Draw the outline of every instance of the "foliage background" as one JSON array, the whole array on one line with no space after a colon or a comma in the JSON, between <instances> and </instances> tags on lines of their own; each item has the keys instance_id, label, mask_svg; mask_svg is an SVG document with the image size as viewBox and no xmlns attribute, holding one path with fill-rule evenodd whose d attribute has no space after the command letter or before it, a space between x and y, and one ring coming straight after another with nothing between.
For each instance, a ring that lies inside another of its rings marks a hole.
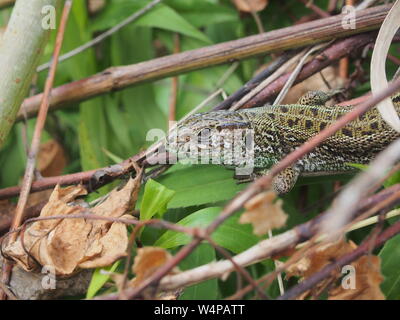
<instances>
[{"instance_id":1,"label":"foliage background","mask_svg":"<svg viewBox=\"0 0 400 320\"><path fill-rule=\"evenodd\" d=\"M180 35L180 51L186 51L259 33L256 24L251 14L240 13L229 0L165 0L140 19L122 29L96 47L79 54L58 66L55 86L81 79L110 67L137 63L173 53L175 33ZM51 113L48 118L42 142L53 139L62 144L67 162L63 174L107 166L132 155L149 146L152 141L146 141L146 133L153 128L167 129L169 101L171 93L171 79L164 79L109 94ZM148 212L147 217L157 214L172 222L179 221L184 225L207 225L219 212L221 207L246 185L236 185L232 172L216 166L191 166L175 165L158 179L154 185L149 186L143 197L143 189L137 207L151 207L156 194L165 197L163 206ZM86 1L76 0L72 9L62 51L67 52L86 42L99 33L113 26L149 2L144 0L108 0L103 10L95 15L89 14ZM227 64L180 75L176 108L177 120L183 116L219 88L219 81L231 65ZM286 228L290 228L311 218L321 211L330 202L321 200L333 192L333 181L319 181L313 184L297 187L288 195L284 197L284 207L289 216ZM20 123L16 124L0 154L0 188L18 184L24 171L26 158L25 141L31 141L34 120L28 120L27 125ZM300 1L294 0L279 1L271 0L266 9L258 13L266 31L272 30L292 25L302 17L312 12ZM253 234L250 225L238 225L238 213L216 231L213 238L219 245L236 254L255 244L260 239ZM386 278L381 288L388 298L400 299L400 272L398 266L400 262L400 237L396 236L378 252L383 259L382 270ZM231 275L226 282L214 279L185 290L182 299L213 299L225 297L237 291L235 275ZM272 59L269 54L261 57L240 62L238 67L221 86L228 95L239 88L253 76L257 69ZM146 228L141 236L143 245L155 245L174 250L188 242L187 236ZM181 263L180 267L184 270L221 258L209 244L203 244ZM273 269L273 262L268 260L247 268L254 279ZM47 72L41 72L31 92L42 92ZM53 51L55 32L53 32L42 62L47 62ZM349 234L356 241L365 237L370 230L366 228ZM369 84L365 81L353 94L357 96L369 90ZM275 298L279 294L276 282L267 290L270 296ZM1 22L5 26L11 10L1 10ZM387 65L389 77L396 71L396 65L389 61ZM322 8L327 8L328 0L317 0L313 2ZM115 183L102 188L96 197L109 191ZM368 75L370 53L363 66ZM202 110L207 111L218 102L219 97ZM392 52L398 55L398 46L393 46Z\"/></svg>"}]
</instances>

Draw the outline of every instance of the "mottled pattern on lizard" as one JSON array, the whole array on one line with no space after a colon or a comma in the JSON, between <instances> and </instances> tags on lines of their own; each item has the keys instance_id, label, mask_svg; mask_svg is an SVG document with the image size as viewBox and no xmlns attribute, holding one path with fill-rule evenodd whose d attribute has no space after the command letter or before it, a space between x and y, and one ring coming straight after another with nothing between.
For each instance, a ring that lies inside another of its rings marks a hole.
<instances>
[{"instance_id":1,"label":"mottled pattern on lizard","mask_svg":"<svg viewBox=\"0 0 400 320\"><path fill-rule=\"evenodd\" d=\"M234 129L254 129L254 166L256 175L265 174L266 169L294 150L323 129L351 110L351 106L324 106L330 96L320 91L313 91L300 98L297 104L287 105L266 106L258 108L235 111L219 111L196 114L190 117L178 125L179 138L176 144L169 147L169 151L177 152L186 141L181 134L186 128L198 136L202 151L208 148L211 152L216 146L212 136L216 134L225 135ZM280 194L290 191L294 185L299 175L324 175L350 172L356 170L346 163L354 163L367 164L383 149L400 135L384 122L376 107L350 123L330 137L308 154L278 175L273 182L273 188ZM400 112L400 93L392 98L397 111ZM232 162L235 167L241 164ZM227 144L219 146L224 148Z\"/></svg>"}]
</instances>

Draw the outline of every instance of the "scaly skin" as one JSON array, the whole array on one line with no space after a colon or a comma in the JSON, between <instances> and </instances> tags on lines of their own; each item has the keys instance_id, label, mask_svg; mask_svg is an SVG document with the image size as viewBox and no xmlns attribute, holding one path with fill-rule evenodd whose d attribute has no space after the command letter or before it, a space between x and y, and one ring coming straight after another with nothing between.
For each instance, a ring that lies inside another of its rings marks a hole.
<instances>
[{"instance_id":1,"label":"scaly skin","mask_svg":"<svg viewBox=\"0 0 400 320\"><path fill-rule=\"evenodd\" d=\"M217 145L210 140L217 135L223 135L237 129L254 129L254 166L256 175L265 174L267 168L278 161L342 116L351 110L351 106L327 106L323 105L331 97L320 91L311 91L300 99L297 104L269 106L251 109L235 111L219 111L196 114L190 117L178 125L178 143L167 148L171 152L177 152L187 142L181 133L187 129L191 130L201 144L200 150L213 150ZM354 163L367 164L382 150L400 135L384 122L375 107L327 139L312 152L301 159L292 167L285 170L273 180L273 187L277 193L282 194L291 190L299 175L324 175L353 172L355 169L345 163ZM396 110L400 112L400 94L392 97ZM233 166L241 166L239 162L232 161ZM218 147L225 148L226 144L221 143Z\"/></svg>"}]
</instances>

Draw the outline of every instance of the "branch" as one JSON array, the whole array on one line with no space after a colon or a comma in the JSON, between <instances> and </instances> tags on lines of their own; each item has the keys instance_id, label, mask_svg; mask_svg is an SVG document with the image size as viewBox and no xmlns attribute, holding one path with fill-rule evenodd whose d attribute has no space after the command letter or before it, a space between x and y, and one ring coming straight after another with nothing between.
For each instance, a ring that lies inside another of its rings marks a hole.
<instances>
[{"instance_id":1,"label":"branch","mask_svg":"<svg viewBox=\"0 0 400 320\"><path fill-rule=\"evenodd\" d=\"M381 182L381 179L385 176L387 172L400 158L400 139L393 142L372 161L367 170L359 174L353 181L346 185L342 192L337 196L332 206L328 211L326 215L326 220L322 223L321 232L332 234L342 228L351 218L361 197L365 195L377 181Z\"/></svg>"},{"instance_id":2,"label":"branch","mask_svg":"<svg viewBox=\"0 0 400 320\"><path fill-rule=\"evenodd\" d=\"M379 28L391 6L392 5L384 5L361 11L357 13L356 20L357 29L344 29L341 24L343 16L339 15L273 31L240 39L168 56L155 59L149 61L127 66L109 68L102 72L87 78L72 82L53 89L50 109L52 110L86 100L96 96L151 81L225 63L229 63L233 60L241 60L269 53L322 42L336 38L340 38ZM22 119L25 111L28 117L36 116L41 98L41 94L25 99L23 106L24 112L20 112L18 119Z\"/></svg>"},{"instance_id":3,"label":"branch","mask_svg":"<svg viewBox=\"0 0 400 320\"><path fill-rule=\"evenodd\" d=\"M146 13L163 0L154 0L143 8L134 13L124 20L105 32L88 42L66 53L59 57L59 63L66 60L96 45L104 40L118 31L122 28L136 20ZM48 62L39 66L37 69L38 72L44 71L50 67L51 63L52 62Z\"/></svg>"},{"instance_id":4,"label":"branch","mask_svg":"<svg viewBox=\"0 0 400 320\"><path fill-rule=\"evenodd\" d=\"M237 196L229 202L218 217L209 227L209 231L213 231L227 218L242 207L245 202L260 192L270 187L273 177L286 168L290 166L307 154L336 132L358 117L360 116L373 107L379 102L397 92L400 88L400 78L389 85L387 89L377 95L372 97L353 109L310 139L301 146L289 154L270 169L268 174L260 178L246 188Z\"/></svg>"},{"instance_id":5,"label":"branch","mask_svg":"<svg viewBox=\"0 0 400 320\"><path fill-rule=\"evenodd\" d=\"M354 36L335 43L325 50L315 58L305 65L297 77L294 83L295 84L299 83L322 70L334 62L363 48L368 44L376 40L376 32L371 32ZM265 88L241 107L244 108L250 108L263 105L268 101L276 96L281 90L290 77L291 75L291 71L281 76Z\"/></svg>"},{"instance_id":6,"label":"branch","mask_svg":"<svg viewBox=\"0 0 400 320\"><path fill-rule=\"evenodd\" d=\"M170 275L163 278L160 282L158 288L161 290L172 290L192 285L207 280L220 277L235 270L235 266L232 261L238 266L243 267L253 264L277 254L289 248L293 248L299 243L311 239L317 232L324 214L320 214L319 216L290 230L278 235L260 242L254 246L228 260L224 260L197 267L180 273L176 275ZM382 191L360 202L358 209L354 216L356 217L375 204L380 202L389 198L400 190L400 183ZM396 205L398 202L392 202L386 208ZM132 294L133 289L127 289L127 295ZM102 297L103 298L113 298L114 295ZM254 289L254 283L248 286Z\"/></svg>"},{"instance_id":7,"label":"branch","mask_svg":"<svg viewBox=\"0 0 400 320\"><path fill-rule=\"evenodd\" d=\"M384 244L388 240L396 235L400 233L400 220L393 225L388 228L378 237L376 241L372 238L366 241L353 251L351 253L341 256L337 261L326 266L320 271L316 273L296 286L287 291L284 295L278 297L278 300L285 300L292 299L316 285L321 281L326 278L334 272L339 269L345 265L349 264L357 259L362 256L371 252L371 248L376 248Z\"/></svg>"}]
</instances>

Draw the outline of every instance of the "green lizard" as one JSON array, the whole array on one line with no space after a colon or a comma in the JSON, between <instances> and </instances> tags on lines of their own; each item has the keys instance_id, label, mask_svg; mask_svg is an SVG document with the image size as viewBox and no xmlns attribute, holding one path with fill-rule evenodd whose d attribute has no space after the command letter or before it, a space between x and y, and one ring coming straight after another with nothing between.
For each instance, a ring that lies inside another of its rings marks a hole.
<instances>
[{"instance_id":1,"label":"green lizard","mask_svg":"<svg viewBox=\"0 0 400 320\"><path fill-rule=\"evenodd\" d=\"M228 166L238 167L243 166L243 154L237 159L224 155L223 151L239 141L239 146L244 146L246 137L240 134L235 142L232 133L236 130L253 132L253 148L251 152L244 156L246 160L253 156L254 171L251 176L255 177L266 173L269 167L278 161L336 120L351 110L351 106L324 106L331 96L321 91L311 91L300 98L297 104L268 106L257 108L234 111L215 111L196 114L179 123L173 134L169 136L167 150L178 155L184 155L189 158L201 158L201 163L218 163ZM279 195L289 192L295 184L299 176L319 176L333 174L347 173L357 170L347 163L368 164L374 156L400 135L384 122L375 107L337 132L310 153L276 176L273 181L273 188ZM400 112L400 94L392 97L396 110ZM188 151L194 142L196 152L194 156ZM203 159L207 152L212 155Z\"/></svg>"}]
</instances>

